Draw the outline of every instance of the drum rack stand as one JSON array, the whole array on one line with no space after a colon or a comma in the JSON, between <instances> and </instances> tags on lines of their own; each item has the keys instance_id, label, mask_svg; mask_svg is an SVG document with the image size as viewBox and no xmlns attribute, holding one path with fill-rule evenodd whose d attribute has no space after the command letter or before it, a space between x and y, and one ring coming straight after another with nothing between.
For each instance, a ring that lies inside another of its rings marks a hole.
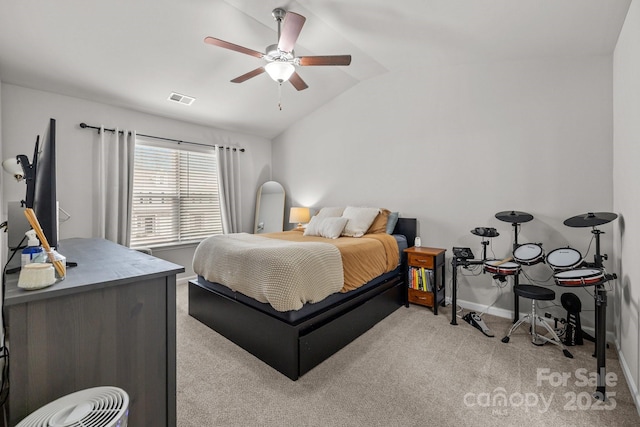
<instances>
[{"instance_id":1,"label":"drum rack stand","mask_svg":"<svg viewBox=\"0 0 640 427\"><path fill-rule=\"evenodd\" d=\"M457 320L457 273L458 267L467 267L473 265L483 265L487 259L486 253L489 241L483 239L481 243L483 245L482 254L482 259L477 260L458 257L453 256L452 261L452 318L450 324L453 325L458 325ZM519 297L514 294L514 303L515 311L513 323L517 322L519 315ZM519 281L519 272L513 276L514 286L518 285ZM514 244L514 248L517 248L517 228L516 229L516 235ZM512 224L517 227L518 223Z\"/></svg>"},{"instance_id":2,"label":"drum rack stand","mask_svg":"<svg viewBox=\"0 0 640 427\"><path fill-rule=\"evenodd\" d=\"M453 256L452 263L452 319L450 323L452 325L457 325L457 270L459 266L466 267L473 265L483 265L486 259L486 249L489 241L483 239L481 243L482 243L483 247L483 255L481 260L477 260L458 257Z\"/></svg>"},{"instance_id":3,"label":"drum rack stand","mask_svg":"<svg viewBox=\"0 0 640 427\"><path fill-rule=\"evenodd\" d=\"M596 329L595 354L597 362L597 383L596 390L594 397L599 400L606 401L606 314L607 298L607 291L604 286L604 282L617 278L617 274L605 274L605 278L603 282L596 285L594 294L595 306L595 325ZM591 232L594 234L596 243L596 252L594 256L595 268L602 269L603 265L602 260L606 259L606 255L602 257L600 249L600 235L605 233L594 227Z\"/></svg>"}]
</instances>

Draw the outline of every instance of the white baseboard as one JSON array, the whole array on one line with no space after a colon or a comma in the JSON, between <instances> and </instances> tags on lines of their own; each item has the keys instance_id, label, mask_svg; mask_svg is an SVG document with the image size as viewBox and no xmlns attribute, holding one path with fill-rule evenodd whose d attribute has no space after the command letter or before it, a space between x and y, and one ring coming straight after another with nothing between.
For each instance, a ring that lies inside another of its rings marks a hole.
<instances>
[{"instance_id":1,"label":"white baseboard","mask_svg":"<svg viewBox=\"0 0 640 427\"><path fill-rule=\"evenodd\" d=\"M487 309L486 305L481 305L474 302L467 301L458 299L457 304L464 309L480 312L485 312L488 314L503 318L512 318L513 314L511 310L501 309L502 308L491 307ZM447 304L451 304L451 300L447 300Z\"/></svg>"},{"instance_id":2,"label":"white baseboard","mask_svg":"<svg viewBox=\"0 0 640 427\"><path fill-rule=\"evenodd\" d=\"M485 312L488 314L503 318L512 319L513 317L513 311L511 310L493 307L487 309L486 305L481 305L477 303L458 299L457 304L464 309L467 309L472 311L476 311L480 313ZM607 331L607 342L616 343L616 337L612 331ZM594 328L587 327L583 327L583 330L593 336L595 336L595 332ZM544 313L539 313L543 319L553 327L554 325L553 319L547 318L544 317ZM530 312L524 312L520 311L520 318ZM451 299L446 297L446 302L449 306L451 303ZM527 304L527 308L529 308L531 304Z\"/></svg>"},{"instance_id":3,"label":"white baseboard","mask_svg":"<svg viewBox=\"0 0 640 427\"><path fill-rule=\"evenodd\" d=\"M192 276L189 276L185 277L177 278L176 283L176 285L186 285L189 281L197 278L196 274Z\"/></svg>"},{"instance_id":4,"label":"white baseboard","mask_svg":"<svg viewBox=\"0 0 640 427\"><path fill-rule=\"evenodd\" d=\"M634 401L638 413L640 416L640 392L627 363L623 353L620 350L620 346L618 341L616 339L616 348L620 364L627 383L632 397Z\"/></svg>"}]
</instances>

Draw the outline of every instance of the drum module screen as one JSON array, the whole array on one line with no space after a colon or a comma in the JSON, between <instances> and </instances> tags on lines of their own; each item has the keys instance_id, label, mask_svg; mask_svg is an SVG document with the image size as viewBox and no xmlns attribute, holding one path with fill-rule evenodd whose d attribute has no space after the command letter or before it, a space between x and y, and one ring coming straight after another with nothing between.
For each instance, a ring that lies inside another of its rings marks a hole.
<instances>
[{"instance_id":1,"label":"drum module screen","mask_svg":"<svg viewBox=\"0 0 640 427\"><path fill-rule=\"evenodd\" d=\"M453 247L453 253L456 258L461 259L474 259L474 255L470 248L462 247Z\"/></svg>"}]
</instances>

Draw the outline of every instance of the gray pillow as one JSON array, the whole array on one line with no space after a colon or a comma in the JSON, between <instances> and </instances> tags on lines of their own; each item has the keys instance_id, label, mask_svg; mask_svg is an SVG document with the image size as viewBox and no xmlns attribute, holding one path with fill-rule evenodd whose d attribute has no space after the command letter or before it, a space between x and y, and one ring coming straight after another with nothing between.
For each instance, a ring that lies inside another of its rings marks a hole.
<instances>
[{"instance_id":1,"label":"gray pillow","mask_svg":"<svg viewBox=\"0 0 640 427\"><path fill-rule=\"evenodd\" d=\"M399 212L391 212L388 217L386 231L387 234L393 234L393 229L394 231L399 216Z\"/></svg>"}]
</instances>

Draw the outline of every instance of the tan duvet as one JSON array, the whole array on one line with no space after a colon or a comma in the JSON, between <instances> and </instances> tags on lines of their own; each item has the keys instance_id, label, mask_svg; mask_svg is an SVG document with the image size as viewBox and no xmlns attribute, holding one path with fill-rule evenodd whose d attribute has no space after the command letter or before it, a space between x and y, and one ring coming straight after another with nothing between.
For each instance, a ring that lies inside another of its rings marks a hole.
<instances>
[{"instance_id":1,"label":"tan duvet","mask_svg":"<svg viewBox=\"0 0 640 427\"><path fill-rule=\"evenodd\" d=\"M358 288L378 276L396 268L399 261L399 254L396 239L392 236L385 233L367 234L360 238L342 237L335 239L328 239L320 237L305 236L299 231L290 231L286 232L262 234L266 237L297 242L321 242L333 244L339 249L343 263L344 279L344 285L341 292L346 292Z\"/></svg>"},{"instance_id":2,"label":"tan duvet","mask_svg":"<svg viewBox=\"0 0 640 427\"><path fill-rule=\"evenodd\" d=\"M278 311L298 310L307 302L317 302L336 292L347 292L361 286L376 277L397 267L399 260L398 248L394 237L383 233L366 235L360 238L342 237L338 239L305 236L299 231L254 235L243 233L213 236L203 241L195 251L193 265L195 273L212 282L220 283L259 301L271 304Z\"/></svg>"}]
</instances>

